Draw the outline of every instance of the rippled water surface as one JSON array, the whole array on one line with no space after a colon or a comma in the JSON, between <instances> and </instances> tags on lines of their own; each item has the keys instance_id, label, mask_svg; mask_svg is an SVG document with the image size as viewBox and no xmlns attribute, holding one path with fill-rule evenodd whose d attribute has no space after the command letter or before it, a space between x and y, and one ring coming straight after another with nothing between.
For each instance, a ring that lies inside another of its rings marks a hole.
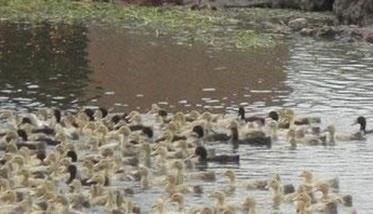
<instances>
[{"instance_id":1,"label":"rippled water surface","mask_svg":"<svg viewBox=\"0 0 373 214\"><path fill-rule=\"evenodd\" d=\"M40 106L59 106L65 109L74 108L80 105L96 105L113 107L118 111L128 111L132 109L147 110L152 103L158 103L171 111L197 109L206 109L216 112L234 112L238 105L243 105L253 114L264 114L270 110L285 107L293 107L297 113L323 117L323 126L334 122L340 132L350 132L358 128L350 125L358 115L367 115L369 128L373 112L373 47L366 44L354 44L318 41L308 38L294 39L273 49L248 52L207 48L201 45L186 46L177 44L164 37L156 38L152 33L141 35L129 32L120 32L95 27L67 26L51 26L45 25L31 28L23 25L0 24L0 105L4 108L24 110L36 108ZM216 170L219 176L227 168L233 168L240 178L267 178L274 172L280 173L287 182L299 183L298 175L303 168L308 168L323 177L339 176L342 193L353 194L355 206L360 213L370 213L373 208L373 137L369 137L365 142L350 142L340 143L333 147L301 147L294 151L288 150L286 142L276 142L272 149L258 149L242 146L236 151L225 145L218 145L218 152L237 152L241 155L241 165L210 165L208 170ZM143 192L138 189L137 199L145 197L149 200L137 200L148 213L155 196L161 194L157 188ZM259 210L269 210L270 193L260 191L252 191L258 199ZM187 198L188 203L202 204L210 201L204 197L192 196ZM221 175L217 184L205 184L207 190L218 188L224 183ZM240 190L230 197L236 202L247 192ZM294 213L293 208L285 205L281 208L286 213ZM340 213L348 213L347 209Z\"/></svg>"}]
</instances>

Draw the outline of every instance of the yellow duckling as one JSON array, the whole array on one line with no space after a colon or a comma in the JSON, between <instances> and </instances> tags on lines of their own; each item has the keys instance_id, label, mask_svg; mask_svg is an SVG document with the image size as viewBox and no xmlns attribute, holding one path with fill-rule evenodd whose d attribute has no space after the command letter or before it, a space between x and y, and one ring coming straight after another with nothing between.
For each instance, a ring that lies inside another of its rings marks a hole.
<instances>
[{"instance_id":1,"label":"yellow duckling","mask_svg":"<svg viewBox=\"0 0 373 214\"><path fill-rule=\"evenodd\" d=\"M279 209L280 206L284 199L283 190L281 187L281 183L280 185L279 181L272 179L269 184L269 186L272 191L272 203L273 201L272 207L275 209Z\"/></svg>"},{"instance_id":2,"label":"yellow duckling","mask_svg":"<svg viewBox=\"0 0 373 214\"><path fill-rule=\"evenodd\" d=\"M339 187L339 181L338 177L333 178L328 180L320 180L315 182L313 178L313 173L309 170L303 170L300 176L301 177L305 178L304 179L303 184L309 189L306 191L311 192L312 190L312 189L316 182L325 182L329 184L331 188L338 189Z\"/></svg>"},{"instance_id":3,"label":"yellow duckling","mask_svg":"<svg viewBox=\"0 0 373 214\"><path fill-rule=\"evenodd\" d=\"M349 133L336 133L336 129L334 125L330 125L324 130L328 132L329 144L335 144L336 141L349 141L366 140L365 135L363 131L359 131L355 133L347 134Z\"/></svg>"},{"instance_id":4,"label":"yellow duckling","mask_svg":"<svg viewBox=\"0 0 373 214\"><path fill-rule=\"evenodd\" d=\"M209 195L212 198L216 199L216 206L217 210L218 210L223 213L235 213L235 207L231 204L226 202L225 199L225 194L223 192L219 191L216 191Z\"/></svg>"},{"instance_id":5,"label":"yellow duckling","mask_svg":"<svg viewBox=\"0 0 373 214\"><path fill-rule=\"evenodd\" d=\"M268 183L266 180L249 180L237 183L236 182L236 176L233 170L226 170L224 174L225 177L229 179L228 180L230 188L238 186L242 187L241 186L246 188L250 190L259 189L266 189L266 187Z\"/></svg>"},{"instance_id":6,"label":"yellow duckling","mask_svg":"<svg viewBox=\"0 0 373 214\"><path fill-rule=\"evenodd\" d=\"M183 172L184 168L184 165L182 161L176 160L178 161L174 161L171 167L171 168L176 170L176 175L175 173L176 181L176 185L180 185L184 183L184 176Z\"/></svg>"},{"instance_id":7,"label":"yellow duckling","mask_svg":"<svg viewBox=\"0 0 373 214\"><path fill-rule=\"evenodd\" d=\"M172 194L180 192L181 193L187 193L192 192L184 185L177 185L176 182L176 176L174 175L167 175L165 179L166 182L165 189L166 192L172 195Z\"/></svg>"},{"instance_id":8,"label":"yellow duckling","mask_svg":"<svg viewBox=\"0 0 373 214\"><path fill-rule=\"evenodd\" d=\"M329 183L321 181L321 182L316 183L315 186L316 191L320 191L322 194L321 198L317 201L321 202L326 203L332 202L335 203L343 203L343 198L336 194L332 194L328 191L330 190L330 186Z\"/></svg>"},{"instance_id":9,"label":"yellow duckling","mask_svg":"<svg viewBox=\"0 0 373 214\"><path fill-rule=\"evenodd\" d=\"M185 207L184 201L184 197L182 193L175 193L173 194L172 194L169 200L171 202L173 202L177 204L177 207L179 212L184 211Z\"/></svg>"},{"instance_id":10,"label":"yellow duckling","mask_svg":"<svg viewBox=\"0 0 373 214\"><path fill-rule=\"evenodd\" d=\"M250 196L247 196L244 200L241 205L244 210L248 211L248 214L257 214L256 201L255 199Z\"/></svg>"},{"instance_id":11,"label":"yellow duckling","mask_svg":"<svg viewBox=\"0 0 373 214\"><path fill-rule=\"evenodd\" d=\"M158 198L155 202L153 206L152 207L152 208L154 212L154 214L165 214L165 210L164 212L165 209L164 209L166 201L160 198Z\"/></svg>"},{"instance_id":12,"label":"yellow duckling","mask_svg":"<svg viewBox=\"0 0 373 214\"><path fill-rule=\"evenodd\" d=\"M145 166L140 166L139 169L141 177L140 182L142 188L144 189L148 189L150 187L149 182L149 172L148 168L144 167Z\"/></svg>"},{"instance_id":13,"label":"yellow duckling","mask_svg":"<svg viewBox=\"0 0 373 214\"><path fill-rule=\"evenodd\" d=\"M5 204L13 204L15 203L17 198L16 193L12 190L8 190L4 192L0 195L0 201Z\"/></svg>"}]
</instances>

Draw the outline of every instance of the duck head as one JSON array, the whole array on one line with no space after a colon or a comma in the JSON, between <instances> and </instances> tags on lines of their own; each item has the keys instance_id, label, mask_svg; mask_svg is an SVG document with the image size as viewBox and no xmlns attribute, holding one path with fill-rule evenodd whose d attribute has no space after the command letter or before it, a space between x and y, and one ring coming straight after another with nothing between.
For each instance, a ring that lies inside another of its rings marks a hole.
<instances>
[{"instance_id":1,"label":"duck head","mask_svg":"<svg viewBox=\"0 0 373 214\"><path fill-rule=\"evenodd\" d=\"M225 194L223 192L219 191L216 191L212 193L208 196L217 200L217 206L223 206L224 204L225 198Z\"/></svg>"},{"instance_id":2,"label":"duck head","mask_svg":"<svg viewBox=\"0 0 373 214\"><path fill-rule=\"evenodd\" d=\"M89 108L85 108L83 111L85 114L89 119L89 121L93 121L95 120L94 116L95 112L93 109Z\"/></svg>"},{"instance_id":3,"label":"duck head","mask_svg":"<svg viewBox=\"0 0 373 214\"><path fill-rule=\"evenodd\" d=\"M153 129L150 127L145 126L145 127L142 128L142 134L149 138L150 139L152 139L154 135Z\"/></svg>"},{"instance_id":4,"label":"duck head","mask_svg":"<svg viewBox=\"0 0 373 214\"><path fill-rule=\"evenodd\" d=\"M304 178L304 181L307 183L311 183L313 178L313 175L311 171L307 170L303 170L301 174L299 176Z\"/></svg>"},{"instance_id":5,"label":"duck head","mask_svg":"<svg viewBox=\"0 0 373 214\"><path fill-rule=\"evenodd\" d=\"M198 160L201 161L207 161L207 152L206 148L202 146L197 146L199 147L196 147L195 151L195 155L198 156Z\"/></svg>"},{"instance_id":6,"label":"duck head","mask_svg":"<svg viewBox=\"0 0 373 214\"><path fill-rule=\"evenodd\" d=\"M78 157L77 153L73 150L69 150L66 154L66 157L70 157L72 162L77 162L78 161Z\"/></svg>"},{"instance_id":7,"label":"duck head","mask_svg":"<svg viewBox=\"0 0 373 214\"><path fill-rule=\"evenodd\" d=\"M61 121L62 115L60 110L58 109L53 109L53 115L57 123L60 123Z\"/></svg>"},{"instance_id":8,"label":"duck head","mask_svg":"<svg viewBox=\"0 0 373 214\"><path fill-rule=\"evenodd\" d=\"M278 121L279 119L279 115L276 111L272 111L268 113L268 117L275 121Z\"/></svg>"},{"instance_id":9,"label":"duck head","mask_svg":"<svg viewBox=\"0 0 373 214\"><path fill-rule=\"evenodd\" d=\"M68 184L69 184L75 179L77 175L77 171L78 171L76 166L72 164L68 166L67 166L66 170L70 175L69 179L65 182Z\"/></svg>"},{"instance_id":10,"label":"duck head","mask_svg":"<svg viewBox=\"0 0 373 214\"><path fill-rule=\"evenodd\" d=\"M354 124L359 124L360 126L360 131L364 131L362 132L366 133L366 118L363 116L359 116L356 120Z\"/></svg>"},{"instance_id":11,"label":"duck head","mask_svg":"<svg viewBox=\"0 0 373 214\"><path fill-rule=\"evenodd\" d=\"M243 107L239 107L238 111L238 115L240 119L244 120L245 118L245 109Z\"/></svg>"},{"instance_id":12,"label":"duck head","mask_svg":"<svg viewBox=\"0 0 373 214\"><path fill-rule=\"evenodd\" d=\"M197 134L198 138L202 138L204 135L204 130L202 126L200 125L196 125L198 126L194 126L192 130L192 132Z\"/></svg>"},{"instance_id":13,"label":"duck head","mask_svg":"<svg viewBox=\"0 0 373 214\"><path fill-rule=\"evenodd\" d=\"M200 209L199 214L213 214L216 212L210 207L204 207Z\"/></svg>"}]
</instances>

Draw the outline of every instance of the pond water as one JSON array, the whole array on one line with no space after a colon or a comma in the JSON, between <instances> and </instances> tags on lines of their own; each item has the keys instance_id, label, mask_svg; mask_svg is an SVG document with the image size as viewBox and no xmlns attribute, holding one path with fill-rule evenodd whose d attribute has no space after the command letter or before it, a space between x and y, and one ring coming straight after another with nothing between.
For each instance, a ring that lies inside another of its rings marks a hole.
<instances>
[{"instance_id":1,"label":"pond water","mask_svg":"<svg viewBox=\"0 0 373 214\"><path fill-rule=\"evenodd\" d=\"M325 41L319 41L309 38L296 38L270 49L247 52L206 47L200 44L191 46L178 44L169 38L124 31L118 31L107 28L58 25L60 26L43 25L39 26L13 25L1 23L0 28L0 107L21 110L33 109L42 106L58 106L63 109L74 109L81 105L113 107L115 111L128 111L135 109L146 111L152 103L157 103L171 111L182 110L186 112L192 109L207 110L215 112L225 112L233 114L239 105L245 106L251 114L264 114L270 110L285 107L294 108L298 114L322 116L323 126L334 122L340 132L348 132L357 128L350 125L358 115L366 115L369 128L373 113L373 46L357 43L353 44ZM240 147L237 152L241 155L241 165L210 165L208 170L215 170L220 177L217 183L204 184L206 191L217 188L223 184L222 172L228 168L234 169L240 178L267 178L274 172L280 173L285 181L296 183L300 181L298 175L302 169L307 168L324 177L340 177L341 193L353 194L355 206L360 213L369 213L373 208L373 137L368 137L366 142L348 142L338 144L334 147L302 147L294 151L288 150L285 142L276 142L272 149L257 149L250 147ZM155 196L160 194L160 190L141 191L137 189L139 193L134 196L141 205L144 212L148 213ZM251 194L258 198L258 209L265 213L271 208L265 205L270 199L269 192L253 191ZM189 196L187 202L197 204L203 204L210 200L196 196ZM247 191L240 190L230 197L234 201L239 201ZM218 152L229 153L233 150L225 145L218 145ZM294 213L293 207L283 206L281 210L285 213ZM150 200L139 200L145 197ZM347 213L347 209L340 212Z\"/></svg>"}]
</instances>

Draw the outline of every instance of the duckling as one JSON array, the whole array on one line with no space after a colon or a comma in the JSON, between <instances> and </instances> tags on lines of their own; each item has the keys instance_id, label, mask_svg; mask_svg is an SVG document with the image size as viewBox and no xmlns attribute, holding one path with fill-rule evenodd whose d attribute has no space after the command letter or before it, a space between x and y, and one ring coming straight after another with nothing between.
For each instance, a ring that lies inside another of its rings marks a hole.
<instances>
[{"instance_id":1,"label":"duckling","mask_svg":"<svg viewBox=\"0 0 373 214\"><path fill-rule=\"evenodd\" d=\"M263 190L267 188L268 182L265 180L251 180L243 181L236 183L236 176L233 170L226 170L224 173L224 175L227 179L228 177L229 186L228 184L228 189L234 190L237 186L241 187L241 186L247 189L251 190L258 189ZM229 190L228 192L230 192Z\"/></svg>"},{"instance_id":2,"label":"duckling","mask_svg":"<svg viewBox=\"0 0 373 214\"><path fill-rule=\"evenodd\" d=\"M171 167L171 168L176 170L176 175L175 173L176 181L176 185L180 185L184 183L184 177L183 173L184 165L182 161L176 160L178 161L174 161Z\"/></svg>"},{"instance_id":3,"label":"duckling","mask_svg":"<svg viewBox=\"0 0 373 214\"><path fill-rule=\"evenodd\" d=\"M292 149L296 149L298 143L299 144L307 145L311 146L324 145L324 143L319 136L308 135L306 136L302 134L297 137L297 133L296 130L291 128L292 129L289 129L287 136L289 144L290 142L291 148Z\"/></svg>"},{"instance_id":4,"label":"duckling","mask_svg":"<svg viewBox=\"0 0 373 214\"><path fill-rule=\"evenodd\" d=\"M368 134L373 133L373 130L366 130L366 124L367 126L366 118L363 116L359 116L356 120L354 124L359 124L360 126L360 131L364 133L364 134Z\"/></svg>"},{"instance_id":5,"label":"duckling","mask_svg":"<svg viewBox=\"0 0 373 214\"><path fill-rule=\"evenodd\" d=\"M257 213L256 204L256 200L253 198L249 196L247 196L241 204L241 205L243 209L248 211L248 214L255 214Z\"/></svg>"},{"instance_id":6,"label":"duckling","mask_svg":"<svg viewBox=\"0 0 373 214\"><path fill-rule=\"evenodd\" d=\"M167 175L165 179L166 183L165 187L165 191L171 195L178 192L185 193L191 192L189 188L188 188L184 185L177 185L176 182L176 176L174 175Z\"/></svg>"},{"instance_id":7,"label":"duckling","mask_svg":"<svg viewBox=\"0 0 373 214\"><path fill-rule=\"evenodd\" d=\"M150 187L149 182L149 172L148 168L144 166L140 166L139 168L139 172L141 177L140 180L141 188L144 189L148 189Z\"/></svg>"},{"instance_id":8,"label":"duckling","mask_svg":"<svg viewBox=\"0 0 373 214\"><path fill-rule=\"evenodd\" d=\"M180 212L184 210L185 209L184 198L184 197L182 193L175 193L173 194L172 194L169 201L171 202L175 202L177 205L179 213Z\"/></svg>"},{"instance_id":9,"label":"duckling","mask_svg":"<svg viewBox=\"0 0 373 214\"><path fill-rule=\"evenodd\" d=\"M272 191L272 203L273 201L272 207L275 209L279 209L279 207L284 200L283 189L282 189L280 184L279 181L275 180L272 179L269 184L269 186Z\"/></svg>"},{"instance_id":10,"label":"duckling","mask_svg":"<svg viewBox=\"0 0 373 214\"><path fill-rule=\"evenodd\" d=\"M320 191L322 193L322 197L319 200L319 202L328 202L343 203L343 201L342 197L336 194L331 194L330 192L329 194L330 186L327 182L321 182L323 181L316 183L315 186L316 191Z\"/></svg>"},{"instance_id":11,"label":"duckling","mask_svg":"<svg viewBox=\"0 0 373 214\"><path fill-rule=\"evenodd\" d=\"M216 208L223 213L226 211L230 213L235 213L235 209L234 205L231 204L226 202L225 199L225 194L223 192L219 191L215 191L208 196L215 199L216 199Z\"/></svg>"},{"instance_id":12,"label":"duckling","mask_svg":"<svg viewBox=\"0 0 373 214\"><path fill-rule=\"evenodd\" d=\"M361 140L365 140L365 131L361 131L354 133L349 134L347 133L336 133L336 129L334 125L330 125L324 130L328 132L329 136L329 143L331 144L335 144L336 140L339 141L350 141Z\"/></svg>"},{"instance_id":13,"label":"duckling","mask_svg":"<svg viewBox=\"0 0 373 214\"><path fill-rule=\"evenodd\" d=\"M299 176L304 178L304 180L303 184L308 188L312 188L315 184L316 183L313 179L313 173L309 170L303 170L301 174ZM329 186L335 189L338 189L339 187L339 181L338 177L337 177L330 179L326 180L322 180L320 181L325 182L329 184ZM309 193L311 190L312 189L308 189Z\"/></svg>"},{"instance_id":14,"label":"duckling","mask_svg":"<svg viewBox=\"0 0 373 214\"><path fill-rule=\"evenodd\" d=\"M265 146L269 148L271 147L271 138L266 136L265 133L259 130L250 131L248 137L241 139L239 137L238 125L236 121L232 122L230 126L231 134L231 143L234 145L238 145L243 144L255 146Z\"/></svg>"},{"instance_id":15,"label":"duckling","mask_svg":"<svg viewBox=\"0 0 373 214\"><path fill-rule=\"evenodd\" d=\"M212 157L208 157L206 148L203 146L199 146L195 148L195 154L198 158L198 161L203 162L217 162L221 164L228 163L239 163L240 157L239 155L216 155Z\"/></svg>"},{"instance_id":16,"label":"duckling","mask_svg":"<svg viewBox=\"0 0 373 214\"><path fill-rule=\"evenodd\" d=\"M164 209L164 208L166 201L160 198L158 198L155 202L153 206L152 207L154 211L154 214L165 214Z\"/></svg>"},{"instance_id":17,"label":"duckling","mask_svg":"<svg viewBox=\"0 0 373 214\"><path fill-rule=\"evenodd\" d=\"M200 180L208 182L216 181L216 173L213 171L202 171L200 172L192 172L188 174L189 176L189 178L193 179Z\"/></svg>"}]
</instances>

